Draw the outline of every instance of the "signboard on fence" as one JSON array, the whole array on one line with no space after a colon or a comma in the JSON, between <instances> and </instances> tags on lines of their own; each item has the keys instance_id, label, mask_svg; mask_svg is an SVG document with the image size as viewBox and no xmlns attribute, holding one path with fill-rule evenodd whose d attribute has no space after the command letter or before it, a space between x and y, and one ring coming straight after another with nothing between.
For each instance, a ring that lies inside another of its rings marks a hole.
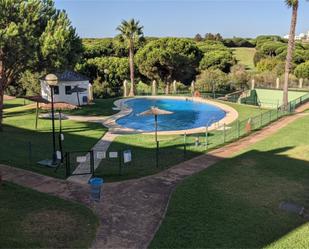
<instances>
[{"instance_id":1,"label":"signboard on fence","mask_svg":"<svg viewBox=\"0 0 309 249\"><path fill-rule=\"evenodd\" d=\"M132 161L132 155L131 150L125 150L123 153L123 155L124 163L128 163Z\"/></svg>"},{"instance_id":2,"label":"signboard on fence","mask_svg":"<svg viewBox=\"0 0 309 249\"><path fill-rule=\"evenodd\" d=\"M117 158L118 156L118 152L109 152L109 158Z\"/></svg>"},{"instance_id":3,"label":"signboard on fence","mask_svg":"<svg viewBox=\"0 0 309 249\"><path fill-rule=\"evenodd\" d=\"M62 155L61 151L56 151L56 156L58 160L61 160L62 159Z\"/></svg>"},{"instance_id":4,"label":"signboard on fence","mask_svg":"<svg viewBox=\"0 0 309 249\"><path fill-rule=\"evenodd\" d=\"M100 151L102 152L97 152L96 154L96 158L100 160L107 158L106 157L106 152L104 151Z\"/></svg>"},{"instance_id":5,"label":"signboard on fence","mask_svg":"<svg viewBox=\"0 0 309 249\"><path fill-rule=\"evenodd\" d=\"M76 162L79 163L85 163L87 161L87 157L85 156L77 156L76 158Z\"/></svg>"}]
</instances>

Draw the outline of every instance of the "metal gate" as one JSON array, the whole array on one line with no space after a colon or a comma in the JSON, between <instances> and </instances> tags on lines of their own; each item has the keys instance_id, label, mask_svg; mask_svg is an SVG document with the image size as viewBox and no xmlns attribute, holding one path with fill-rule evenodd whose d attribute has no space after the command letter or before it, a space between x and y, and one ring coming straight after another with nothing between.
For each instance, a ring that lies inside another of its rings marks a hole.
<instances>
[{"instance_id":1,"label":"metal gate","mask_svg":"<svg viewBox=\"0 0 309 249\"><path fill-rule=\"evenodd\" d=\"M88 175L93 175L94 171L94 154L92 150L90 151L76 151L66 152L65 155L65 167L66 177L68 177L74 175L85 175L90 174Z\"/></svg>"}]
</instances>

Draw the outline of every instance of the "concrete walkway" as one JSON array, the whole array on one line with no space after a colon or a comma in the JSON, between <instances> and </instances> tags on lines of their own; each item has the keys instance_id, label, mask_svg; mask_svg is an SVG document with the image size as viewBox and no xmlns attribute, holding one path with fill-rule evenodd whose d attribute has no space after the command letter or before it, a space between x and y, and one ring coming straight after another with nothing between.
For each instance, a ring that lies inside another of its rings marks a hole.
<instances>
[{"instance_id":1,"label":"concrete walkway","mask_svg":"<svg viewBox=\"0 0 309 249\"><path fill-rule=\"evenodd\" d=\"M307 114L301 113L285 117L263 129L235 142L213 151L177 165L158 174L138 179L115 183L104 184L102 201L97 206L96 211L102 221L92 248L147 248L163 219L172 192L178 184L185 178L199 172L224 159L228 158L271 135L291 123ZM0 166L4 179L12 181L18 184L67 199L81 202L86 205L91 206L88 196L89 186L39 175L35 173L5 166ZM309 104L300 108L298 112L309 108Z\"/></svg>"}]
</instances>

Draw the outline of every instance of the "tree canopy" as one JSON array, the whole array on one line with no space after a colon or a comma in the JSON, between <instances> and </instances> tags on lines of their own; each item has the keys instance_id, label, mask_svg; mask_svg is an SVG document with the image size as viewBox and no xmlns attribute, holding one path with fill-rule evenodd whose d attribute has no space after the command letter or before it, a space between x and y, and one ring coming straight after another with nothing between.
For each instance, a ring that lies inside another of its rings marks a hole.
<instances>
[{"instance_id":1,"label":"tree canopy","mask_svg":"<svg viewBox=\"0 0 309 249\"><path fill-rule=\"evenodd\" d=\"M81 43L65 12L56 10L52 0L34 0L30 1L22 0L1 0L0 3L0 94L0 126L2 119L2 107L4 90L13 82L16 82L20 76L25 70L30 69L37 71L41 71L46 70L51 71L65 67L73 66L79 57L82 48Z\"/></svg>"},{"instance_id":2,"label":"tree canopy","mask_svg":"<svg viewBox=\"0 0 309 249\"><path fill-rule=\"evenodd\" d=\"M136 60L140 73L152 80L153 79L167 83L169 83L175 80L188 84L195 78L197 68L202 57L202 53L192 40L177 38L164 38L156 40L150 42L136 54Z\"/></svg>"}]
</instances>

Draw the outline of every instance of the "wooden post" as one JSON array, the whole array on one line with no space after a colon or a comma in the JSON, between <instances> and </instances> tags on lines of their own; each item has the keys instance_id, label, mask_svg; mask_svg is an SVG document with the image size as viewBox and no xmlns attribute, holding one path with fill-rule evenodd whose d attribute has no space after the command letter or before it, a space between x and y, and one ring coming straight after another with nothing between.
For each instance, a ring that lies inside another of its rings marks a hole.
<instances>
[{"instance_id":1,"label":"wooden post","mask_svg":"<svg viewBox=\"0 0 309 249\"><path fill-rule=\"evenodd\" d=\"M152 94L153 96L157 95L157 85L155 79L152 83Z\"/></svg>"},{"instance_id":2,"label":"wooden post","mask_svg":"<svg viewBox=\"0 0 309 249\"><path fill-rule=\"evenodd\" d=\"M299 81L299 88L302 89L303 87L303 83L304 79L302 78L300 78Z\"/></svg>"},{"instance_id":3,"label":"wooden post","mask_svg":"<svg viewBox=\"0 0 309 249\"><path fill-rule=\"evenodd\" d=\"M127 84L128 86L127 81L128 80L124 80L123 82L123 86L124 92L123 93L123 97L127 97L128 95L128 91Z\"/></svg>"},{"instance_id":4,"label":"wooden post","mask_svg":"<svg viewBox=\"0 0 309 249\"><path fill-rule=\"evenodd\" d=\"M173 94L176 94L177 92L177 83L175 79L173 82Z\"/></svg>"},{"instance_id":5,"label":"wooden post","mask_svg":"<svg viewBox=\"0 0 309 249\"><path fill-rule=\"evenodd\" d=\"M191 90L192 96L194 94L195 90L195 81L192 81L191 84Z\"/></svg>"},{"instance_id":6,"label":"wooden post","mask_svg":"<svg viewBox=\"0 0 309 249\"><path fill-rule=\"evenodd\" d=\"M276 82L276 89L279 89L280 87L280 79L281 78L277 77Z\"/></svg>"},{"instance_id":7,"label":"wooden post","mask_svg":"<svg viewBox=\"0 0 309 249\"><path fill-rule=\"evenodd\" d=\"M254 90L255 88L255 81L254 77L251 81L251 90Z\"/></svg>"}]
</instances>

